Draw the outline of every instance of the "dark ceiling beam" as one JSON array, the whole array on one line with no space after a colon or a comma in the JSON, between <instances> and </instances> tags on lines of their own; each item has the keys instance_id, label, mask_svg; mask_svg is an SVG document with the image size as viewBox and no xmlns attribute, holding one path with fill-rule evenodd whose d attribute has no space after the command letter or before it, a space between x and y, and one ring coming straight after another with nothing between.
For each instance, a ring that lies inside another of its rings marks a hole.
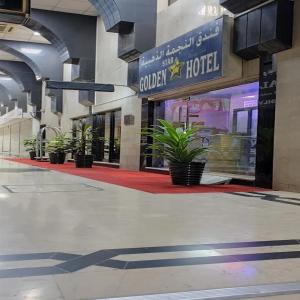
<instances>
[{"instance_id":1,"label":"dark ceiling beam","mask_svg":"<svg viewBox=\"0 0 300 300\"><path fill-rule=\"evenodd\" d=\"M31 9L30 14L21 14L22 22L16 20L14 14L0 14L0 22L20 23L31 30L39 32L43 37L47 39L59 54L59 60L64 63L76 64L78 67L74 69L73 78L88 81L94 81L95 77L96 34L97 18L93 16L82 15L62 12L35 9Z\"/></svg>"},{"instance_id":2,"label":"dark ceiling beam","mask_svg":"<svg viewBox=\"0 0 300 300\"><path fill-rule=\"evenodd\" d=\"M77 73L73 75L74 79L79 79L89 81L94 81L95 77L96 38L97 18L93 16L75 14L53 11L41 10L32 8L30 16L23 25L34 31L38 32L51 43L59 53L61 61L64 62L77 65L79 67L74 69Z\"/></svg>"},{"instance_id":3,"label":"dark ceiling beam","mask_svg":"<svg viewBox=\"0 0 300 300\"><path fill-rule=\"evenodd\" d=\"M30 67L34 73L37 80L47 79L49 78L55 80L61 80L63 75L63 66L60 61L58 53L55 48L50 45L46 44L41 44L28 42L24 42L5 40L0 40L0 49L9 53L15 56L26 63Z\"/></svg>"},{"instance_id":4,"label":"dark ceiling beam","mask_svg":"<svg viewBox=\"0 0 300 300\"><path fill-rule=\"evenodd\" d=\"M265 2L269 0L220 0L220 5L222 6L231 12L236 14L241 13L248 10ZM290 0L286 0L288 1Z\"/></svg>"},{"instance_id":5,"label":"dark ceiling beam","mask_svg":"<svg viewBox=\"0 0 300 300\"><path fill-rule=\"evenodd\" d=\"M10 61L1 61L0 59L0 71L6 75L12 78L18 85L21 91L26 92L25 87L23 84L23 83L20 78L9 69L5 68L6 67L1 66L1 62L8 63L10 63Z\"/></svg>"},{"instance_id":6,"label":"dark ceiling beam","mask_svg":"<svg viewBox=\"0 0 300 300\"><path fill-rule=\"evenodd\" d=\"M51 45L26 42L10 41L6 40L0 40L0 49L14 55L27 64L32 71L34 72L35 78L42 85L42 81L48 79L57 80L61 81L63 78L63 65L61 61L58 53L55 48ZM58 92L55 99L55 105L52 104L53 112L61 112L62 108L62 104L63 98L62 92ZM39 101L36 106L37 108L41 107L41 103L42 99L40 97L31 101ZM40 88L42 89L41 85Z\"/></svg>"},{"instance_id":7,"label":"dark ceiling beam","mask_svg":"<svg viewBox=\"0 0 300 300\"><path fill-rule=\"evenodd\" d=\"M34 73L37 80L39 80L43 78L42 73L38 65L28 56L24 54L17 49L12 45L9 43L8 45L6 40L0 40L0 50L4 51L12 55L17 57L20 60L24 62L31 68Z\"/></svg>"},{"instance_id":8,"label":"dark ceiling beam","mask_svg":"<svg viewBox=\"0 0 300 300\"><path fill-rule=\"evenodd\" d=\"M85 91L106 92L114 92L115 90L114 85L110 84L103 84L84 82L74 82L54 81L48 81L50 80L46 81L46 88L53 90L74 90Z\"/></svg>"},{"instance_id":9,"label":"dark ceiling beam","mask_svg":"<svg viewBox=\"0 0 300 300\"><path fill-rule=\"evenodd\" d=\"M13 78L5 76L0 76L0 83L4 89L6 89L9 99L12 104L10 102L10 109L13 109L15 105L15 101L17 101L18 107L18 108L22 108L23 112L27 112L27 98L26 93L23 92L20 88L18 84Z\"/></svg>"},{"instance_id":10,"label":"dark ceiling beam","mask_svg":"<svg viewBox=\"0 0 300 300\"><path fill-rule=\"evenodd\" d=\"M157 8L157 0L149 0L145 1L139 0L89 0L94 6L99 14L102 18L105 26L106 31L110 32L119 33L118 57L128 62L138 59L140 54L154 47L156 42L156 30Z\"/></svg>"},{"instance_id":11,"label":"dark ceiling beam","mask_svg":"<svg viewBox=\"0 0 300 300\"><path fill-rule=\"evenodd\" d=\"M30 102L28 104L35 106L38 111L41 109L42 89L42 82L36 80L35 75L31 69L26 63L17 61L6 61L0 60L0 70L14 79L19 85L22 91L30 94L30 99L29 97Z\"/></svg>"}]
</instances>

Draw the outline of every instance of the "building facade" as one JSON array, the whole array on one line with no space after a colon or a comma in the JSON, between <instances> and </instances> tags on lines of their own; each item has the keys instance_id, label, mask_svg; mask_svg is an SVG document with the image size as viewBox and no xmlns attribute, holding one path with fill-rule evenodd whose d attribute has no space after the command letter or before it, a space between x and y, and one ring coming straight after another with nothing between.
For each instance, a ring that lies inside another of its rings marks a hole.
<instances>
[{"instance_id":1,"label":"building facade","mask_svg":"<svg viewBox=\"0 0 300 300\"><path fill-rule=\"evenodd\" d=\"M297 113L300 108L299 101L298 67L300 50L298 18L300 14L300 4L295 1L293 10L294 20L292 45L272 50L279 45L274 42L267 45L262 41L255 42L255 33L253 44L241 47L238 33L243 29L236 24L243 24L243 17L249 21L253 16L243 7L239 12L233 11L226 5L226 1L221 1L229 10L220 5L220 0L159 0L150 2L155 5L155 22L143 28L142 21L131 16L129 10L120 15L120 22L113 27L101 11L100 1L91 1L98 9L98 18L94 17L95 26L94 41L96 49L94 67L96 83L115 85L115 93L97 92L91 101L83 101L87 96L76 90L62 90L62 110L53 113L54 96L47 91L45 80L42 87L40 114L39 120L30 104L22 118L14 115L8 119L4 111L0 125L0 152L11 155L26 156L22 143L23 139L37 133L40 126L58 127L64 132L70 132L81 121L89 122L102 139L93 143L93 151L96 161L126 169L136 170L145 169L157 171L167 169L167 163L161 159L145 159L141 133L142 127L157 124L157 119L165 119L179 126L186 124L200 127L201 146L210 145L214 150L208 156L207 172L226 175L239 179L255 180L258 185L293 191L300 191L300 177L297 171L300 164L297 133L300 128ZM62 76L59 80L69 82L74 79L74 64L70 58L62 66ZM264 3L255 3L250 9L264 15ZM149 7L140 6L141 17L144 9L153 10L149 3ZM278 31L282 30L283 24L278 21ZM267 28L261 28L258 33L266 32ZM137 5L132 0L127 5ZM88 42L93 47L92 37ZM246 43L251 41L250 36ZM47 138L51 137L50 131Z\"/></svg>"}]
</instances>

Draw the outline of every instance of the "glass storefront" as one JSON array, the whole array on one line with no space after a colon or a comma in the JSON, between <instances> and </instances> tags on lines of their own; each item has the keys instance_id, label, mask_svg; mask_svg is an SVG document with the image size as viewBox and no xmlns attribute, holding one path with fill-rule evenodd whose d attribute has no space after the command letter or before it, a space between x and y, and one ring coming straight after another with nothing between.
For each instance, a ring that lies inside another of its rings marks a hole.
<instances>
[{"instance_id":1,"label":"glass storefront","mask_svg":"<svg viewBox=\"0 0 300 300\"><path fill-rule=\"evenodd\" d=\"M154 123L159 119L164 119L169 121L179 127L187 125L195 127L199 127L199 143L203 146L210 146L211 150L207 156L207 164L206 171L234 174L255 175L256 148L258 104L259 84L255 82L198 95L192 96L187 99L168 100L163 102L155 103L154 114ZM149 166L157 168L167 168L167 163L162 159L154 158Z\"/></svg>"},{"instance_id":2,"label":"glass storefront","mask_svg":"<svg viewBox=\"0 0 300 300\"><path fill-rule=\"evenodd\" d=\"M114 163L120 163L120 151L121 129L121 110L116 110L108 112L95 115L91 117L87 117L75 120L73 120L73 124L74 132L76 132L79 122L84 122L88 123L92 125L94 135L94 139L92 147L92 153L94 156L95 161L107 162Z\"/></svg>"}]
</instances>

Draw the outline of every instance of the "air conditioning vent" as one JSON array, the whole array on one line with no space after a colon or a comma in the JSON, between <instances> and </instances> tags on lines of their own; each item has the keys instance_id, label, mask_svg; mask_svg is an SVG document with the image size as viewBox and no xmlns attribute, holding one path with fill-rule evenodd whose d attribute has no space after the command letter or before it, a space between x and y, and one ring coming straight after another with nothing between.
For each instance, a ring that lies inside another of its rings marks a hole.
<instances>
[{"instance_id":1,"label":"air conditioning vent","mask_svg":"<svg viewBox=\"0 0 300 300\"><path fill-rule=\"evenodd\" d=\"M8 25L6 24L0 23L0 33L4 33L5 32Z\"/></svg>"}]
</instances>

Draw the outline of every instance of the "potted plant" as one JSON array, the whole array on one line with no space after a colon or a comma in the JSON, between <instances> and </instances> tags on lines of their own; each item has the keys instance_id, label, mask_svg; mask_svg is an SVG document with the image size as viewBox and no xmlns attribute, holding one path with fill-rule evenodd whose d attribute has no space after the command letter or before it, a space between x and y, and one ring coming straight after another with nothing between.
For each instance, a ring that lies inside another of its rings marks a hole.
<instances>
[{"instance_id":1,"label":"potted plant","mask_svg":"<svg viewBox=\"0 0 300 300\"><path fill-rule=\"evenodd\" d=\"M92 154L91 154L93 138L92 126L91 125L84 122L80 123L79 128L77 131L78 135L75 139L75 143L73 140L73 144L75 147L75 159L76 167L79 168L92 168L93 162L94 159Z\"/></svg>"},{"instance_id":2,"label":"potted plant","mask_svg":"<svg viewBox=\"0 0 300 300\"><path fill-rule=\"evenodd\" d=\"M205 162L203 159L203 155L209 150L203 147L195 147L195 142L200 139L196 136L199 128L177 128L171 123L165 120L159 120L159 125L145 130L144 133L152 139L153 143L147 147L153 153L145 154L158 157L164 157L169 163L170 174L172 178L172 183L175 185L184 185L188 186L193 185L199 185L202 177L205 166ZM196 161L199 157L202 161Z\"/></svg>"},{"instance_id":3,"label":"potted plant","mask_svg":"<svg viewBox=\"0 0 300 300\"><path fill-rule=\"evenodd\" d=\"M29 139L25 139L23 143L26 151L29 152L30 158L31 160L35 160L36 156L36 151L37 141L36 137L33 137Z\"/></svg>"},{"instance_id":4,"label":"potted plant","mask_svg":"<svg viewBox=\"0 0 300 300\"><path fill-rule=\"evenodd\" d=\"M50 140L47 146L47 151L49 154L50 163L53 164L64 164L66 157L66 152L67 154L70 150L70 139L68 138L67 137L65 133L61 133L63 134L58 134L54 139Z\"/></svg>"}]
</instances>

